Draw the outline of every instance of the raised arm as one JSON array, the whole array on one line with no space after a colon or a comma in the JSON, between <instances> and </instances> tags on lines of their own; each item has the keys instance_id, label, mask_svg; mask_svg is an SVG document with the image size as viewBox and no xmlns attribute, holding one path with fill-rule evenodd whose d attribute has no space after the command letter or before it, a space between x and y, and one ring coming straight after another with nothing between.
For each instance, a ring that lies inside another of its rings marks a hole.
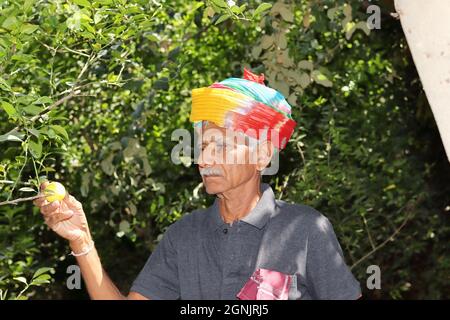
<instances>
[{"instance_id":1,"label":"raised arm","mask_svg":"<svg viewBox=\"0 0 450 320\"><path fill-rule=\"evenodd\" d=\"M50 228L60 236L69 241L69 246L75 255L79 255L76 258L88 291L90 298L97 300L149 300L137 292L130 292L128 296L123 295L118 289L109 277L103 268L92 238L90 232L86 217L81 203L67 192L65 197L62 201L57 200L49 203L45 198L35 199L34 204L39 207L46 223ZM49 182L45 182L40 187L43 191Z\"/></svg>"}]
</instances>

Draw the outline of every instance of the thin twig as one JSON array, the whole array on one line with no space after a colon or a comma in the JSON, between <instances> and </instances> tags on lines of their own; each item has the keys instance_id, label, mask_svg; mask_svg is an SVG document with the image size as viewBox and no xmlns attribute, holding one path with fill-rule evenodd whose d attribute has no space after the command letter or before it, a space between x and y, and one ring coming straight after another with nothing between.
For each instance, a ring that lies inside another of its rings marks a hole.
<instances>
[{"instance_id":1,"label":"thin twig","mask_svg":"<svg viewBox=\"0 0 450 320\"><path fill-rule=\"evenodd\" d=\"M367 231L369 241L373 250L376 248L375 244L371 235L370 230L368 226L367 221L365 217L366 216L362 216L363 221L366 229L366 233Z\"/></svg>"},{"instance_id":2,"label":"thin twig","mask_svg":"<svg viewBox=\"0 0 450 320\"><path fill-rule=\"evenodd\" d=\"M278 199L281 200L285 189L286 189L288 183L291 175L289 174L288 174L284 182L282 188L281 186L281 191Z\"/></svg>"},{"instance_id":3,"label":"thin twig","mask_svg":"<svg viewBox=\"0 0 450 320\"><path fill-rule=\"evenodd\" d=\"M304 154L301 148L300 143L299 141L297 144L297 147L301 157L304 169L305 167L306 169L306 164Z\"/></svg>"},{"instance_id":4,"label":"thin twig","mask_svg":"<svg viewBox=\"0 0 450 320\"><path fill-rule=\"evenodd\" d=\"M26 148L25 151L25 160L19 172L17 179L16 179L14 184L8 196L7 201L9 201L22 175L22 172L28 161L28 148Z\"/></svg>"},{"instance_id":5,"label":"thin twig","mask_svg":"<svg viewBox=\"0 0 450 320\"><path fill-rule=\"evenodd\" d=\"M78 55L84 56L90 58L90 55L86 54L82 52L71 49L65 46L63 46L64 49L70 52L74 53Z\"/></svg>"},{"instance_id":6,"label":"thin twig","mask_svg":"<svg viewBox=\"0 0 450 320\"><path fill-rule=\"evenodd\" d=\"M67 51L74 53L78 55L84 56L86 57L90 57L89 55L80 51L77 51L67 47L68 46L64 46L62 47L66 50L63 50L56 48L50 46L39 40L38 40L40 43L50 51L52 51L55 53L60 52L58 53L63 53Z\"/></svg>"},{"instance_id":7,"label":"thin twig","mask_svg":"<svg viewBox=\"0 0 450 320\"><path fill-rule=\"evenodd\" d=\"M408 213L405 218L401 225L394 231L392 235L387 238L387 239L377 246L372 250L357 261L352 265L350 269L352 269L377 251L384 247L384 246L392 240L393 240L396 235L402 230L408 221L412 213Z\"/></svg>"},{"instance_id":8,"label":"thin twig","mask_svg":"<svg viewBox=\"0 0 450 320\"><path fill-rule=\"evenodd\" d=\"M20 198L8 201L6 201L0 202L0 206L7 205L11 205L11 204L15 205L20 202L31 201L40 198L45 197L45 195L41 194L40 195L32 196L33 197Z\"/></svg>"},{"instance_id":9,"label":"thin twig","mask_svg":"<svg viewBox=\"0 0 450 320\"><path fill-rule=\"evenodd\" d=\"M68 100L75 96L78 96L81 91L76 89L79 81L88 68L89 64L94 60L93 58L93 54L91 54L89 58L84 64L82 69L78 75L73 87L72 88L69 94L61 98L49 106L44 109L43 111L29 119L32 123L33 122L40 118L45 114L55 108L62 104ZM18 130L20 126L16 126L13 130Z\"/></svg>"},{"instance_id":10,"label":"thin twig","mask_svg":"<svg viewBox=\"0 0 450 320\"><path fill-rule=\"evenodd\" d=\"M82 77L86 71L90 63L95 60L94 58L94 54L91 54L87 60L86 61L75 82L74 87L78 84L79 81Z\"/></svg>"},{"instance_id":11,"label":"thin twig","mask_svg":"<svg viewBox=\"0 0 450 320\"><path fill-rule=\"evenodd\" d=\"M54 103L43 110L40 114L36 115L31 118L30 119L31 122L33 122L40 118L42 115L48 112L57 107L78 94L81 91L72 91L72 92L62 98L58 100Z\"/></svg>"}]
</instances>

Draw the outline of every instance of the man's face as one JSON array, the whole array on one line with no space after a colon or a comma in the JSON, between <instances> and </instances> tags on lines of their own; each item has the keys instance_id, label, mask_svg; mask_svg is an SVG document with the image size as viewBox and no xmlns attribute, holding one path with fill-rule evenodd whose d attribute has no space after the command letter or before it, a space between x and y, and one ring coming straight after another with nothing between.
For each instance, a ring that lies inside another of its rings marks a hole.
<instances>
[{"instance_id":1,"label":"man's face","mask_svg":"<svg viewBox=\"0 0 450 320\"><path fill-rule=\"evenodd\" d=\"M198 161L199 168L205 188L208 194L219 194L235 188L240 185L253 179L258 179L260 174L258 170L260 167L253 151L242 135L237 135L232 131L215 125L209 122L203 126L200 138L201 144L201 149Z\"/></svg>"}]
</instances>

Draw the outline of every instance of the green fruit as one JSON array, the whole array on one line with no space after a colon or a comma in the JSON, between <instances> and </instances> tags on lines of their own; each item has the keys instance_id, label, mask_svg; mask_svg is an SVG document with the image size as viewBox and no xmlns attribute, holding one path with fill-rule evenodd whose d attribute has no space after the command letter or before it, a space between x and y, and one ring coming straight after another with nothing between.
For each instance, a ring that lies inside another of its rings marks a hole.
<instances>
[{"instance_id":1,"label":"green fruit","mask_svg":"<svg viewBox=\"0 0 450 320\"><path fill-rule=\"evenodd\" d=\"M57 182L50 182L46 187L43 192L47 201L52 202L58 200L63 200L66 194L66 191L64 187L61 183Z\"/></svg>"}]
</instances>

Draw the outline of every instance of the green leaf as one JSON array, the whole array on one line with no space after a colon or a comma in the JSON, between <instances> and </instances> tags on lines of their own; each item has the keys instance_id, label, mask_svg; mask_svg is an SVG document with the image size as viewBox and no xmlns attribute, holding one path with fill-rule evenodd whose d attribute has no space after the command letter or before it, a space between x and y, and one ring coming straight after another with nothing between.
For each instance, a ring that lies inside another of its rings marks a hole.
<instances>
[{"instance_id":1,"label":"green leaf","mask_svg":"<svg viewBox=\"0 0 450 320\"><path fill-rule=\"evenodd\" d=\"M314 67L313 63L311 61L305 60L301 60L298 64L298 68L303 69L310 70L312 71Z\"/></svg>"},{"instance_id":2,"label":"green leaf","mask_svg":"<svg viewBox=\"0 0 450 320\"><path fill-rule=\"evenodd\" d=\"M322 73L318 70L314 70L311 74L311 76L315 82L323 86L328 87L332 87L333 83Z\"/></svg>"},{"instance_id":3,"label":"green leaf","mask_svg":"<svg viewBox=\"0 0 450 320\"><path fill-rule=\"evenodd\" d=\"M21 188L17 191L26 192L36 192L36 190L32 188L28 187L23 187Z\"/></svg>"},{"instance_id":4,"label":"green leaf","mask_svg":"<svg viewBox=\"0 0 450 320\"><path fill-rule=\"evenodd\" d=\"M264 12L265 11L266 11L272 7L272 4L268 3L264 3L260 4L254 12L253 15L254 16L258 15Z\"/></svg>"},{"instance_id":5,"label":"green leaf","mask_svg":"<svg viewBox=\"0 0 450 320\"><path fill-rule=\"evenodd\" d=\"M97 0L96 2L103 5L107 5L105 6L113 4L113 0Z\"/></svg>"},{"instance_id":6,"label":"green leaf","mask_svg":"<svg viewBox=\"0 0 450 320\"><path fill-rule=\"evenodd\" d=\"M34 59L35 59L35 56L29 54L17 53L19 54L14 54L11 58L11 60L28 63Z\"/></svg>"},{"instance_id":7,"label":"green leaf","mask_svg":"<svg viewBox=\"0 0 450 320\"><path fill-rule=\"evenodd\" d=\"M23 106L22 110L27 113L32 115L36 115L40 113L44 110L44 108L33 105L28 106L24 107Z\"/></svg>"},{"instance_id":8,"label":"green leaf","mask_svg":"<svg viewBox=\"0 0 450 320\"><path fill-rule=\"evenodd\" d=\"M268 49L274 42L274 37L269 35L264 35L261 40L261 45L262 49Z\"/></svg>"},{"instance_id":9,"label":"green leaf","mask_svg":"<svg viewBox=\"0 0 450 320\"><path fill-rule=\"evenodd\" d=\"M169 89L169 81L167 77L163 77L155 81L154 86L155 89L158 90L164 90L164 91Z\"/></svg>"},{"instance_id":10,"label":"green leaf","mask_svg":"<svg viewBox=\"0 0 450 320\"><path fill-rule=\"evenodd\" d=\"M367 36L370 35L371 30L368 28L367 23L366 21L361 21L356 24L356 28L357 28L363 31Z\"/></svg>"},{"instance_id":11,"label":"green leaf","mask_svg":"<svg viewBox=\"0 0 450 320\"><path fill-rule=\"evenodd\" d=\"M293 106L294 105L296 105L297 101L297 95L294 91L288 98L288 102Z\"/></svg>"},{"instance_id":12,"label":"green leaf","mask_svg":"<svg viewBox=\"0 0 450 320\"><path fill-rule=\"evenodd\" d=\"M71 0L76 4L84 7L91 8L91 3L87 0Z\"/></svg>"},{"instance_id":13,"label":"green leaf","mask_svg":"<svg viewBox=\"0 0 450 320\"><path fill-rule=\"evenodd\" d=\"M123 156L125 161L127 162L131 160L135 155L139 154L141 147L138 140L133 138L130 138L127 143L127 147L123 150Z\"/></svg>"},{"instance_id":14,"label":"green leaf","mask_svg":"<svg viewBox=\"0 0 450 320\"><path fill-rule=\"evenodd\" d=\"M36 31L39 27L38 25L35 25L27 23L23 25L22 25L20 29L21 33L30 34L31 34Z\"/></svg>"},{"instance_id":15,"label":"green leaf","mask_svg":"<svg viewBox=\"0 0 450 320\"><path fill-rule=\"evenodd\" d=\"M28 283L25 277L14 277L13 279L19 282L21 282L25 284L26 285L28 285Z\"/></svg>"},{"instance_id":16,"label":"green leaf","mask_svg":"<svg viewBox=\"0 0 450 320\"><path fill-rule=\"evenodd\" d=\"M256 59L258 59L262 51L262 47L260 46L254 46L251 52L253 57Z\"/></svg>"},{"instance_id":17,"label":"green leaf","mask_svg":"<svg viewBox=\"0 0 450 320\"><path fill-rule=\"evenodd\" d=\"M146 38L149 40L153 42L159 42L160 40L160 39L159 35L155 33L150 33L152 34L148 34L147 33Z\"/></svg>"},{"instance_id":18,"label":"green leaf","mask_svg":"<svg viewBox=\"0 0 450 320\"><path fill-rule=\"evenodd\" d=\"M111 175L114 173L115 169L115 168L112 162L113 162L114 154L110 154L108 157L103 160L102 160L100 164L102 169L107 175Z\"/></svg>"},{"instance_id":19,"label":"green leaf","mask_svg":"<svg viewBox=\"0 0 450 320\"><path fill-rule=\"evenodd\" d=\"M23 9L26 13L29 9L31 9L33 5L35 2L35 0L25 0L23 7Z\"/></svg>"},{"instance_id":20,"label":"green leaf","mask_svg":"<svg viewBox=\"0 0 450 320\"><path fill-rule=\"evenodd\" d=\"M56 133L55 132L52 128L48 128L48 130L46 132L49 138L54 139L56 137Z\"/></svg>"},{"instance_id":21,"label":"green leaf","mask_svg":"<svg viewBox=\"0 0 450 320\"><path fill-rule=\"evenodd\" d=\"M241 8L235 5L234 5L230 8L233 13L237 14L241 14L242 12Z\"/></svg>"},{"instance_id":22,"label":"green leaf","mask_svg":"<svg viewBox=\"0 0 450 320\"><path fill-rule=\"evenodd\" d=\"M11 15L4 20L2 24L2 27L9 30L13 30L17 27L18 23L18 22L17 18L13 15Z\"/></svg>"},{"instance_id":23,"label":"green leaf","mask_svg":"<svg viewBox=\"0 0 450 320\"><path fill-rule=\"evenodd\" d=\"M87 22L83 23L82 24L82 25L86 30L87 31L92 34L95 34L96 32L95 28L94 28Z\"/></svg>"},{"instance_id":24,"label":"green leaf","mask_svg":"<svg viewBox=\"0 0 450 320\"><path fill-rule=\"evenodd\" d=\"M95 12L94 19L94 24L97 24L107 16L101 14L97 12L96 14Z\"/></svg>"},{"instance_id":25,"label":"green leaf","mask_svg":"<svg viewBox=\"0 0 450 320\"><path fill-rule=\"evenodd\" d=\"M119 230L122 232L127 233L131 230L129 222L125 220L122 220L119 225Z\"/></svg>"},{"instance_id":26,"label":"green leaf","mask_svg":"<svg viewBox=\"0 0 450 320\"><path fill-rule=\"evenodd\" d=\"M36 142L32 141L34 140L29 140L28 143L29 148L31 153L34 158L40 158L42 154L42 144L40 141Z\"/></svg>"},{"instance_id":27,"label":"green leaf","mask_svg":"<svg viewBox=\"0 0 450 320\"><path fill-rule=\"evenodd\" d=\"M179 46L173 49L174 50L169 51L168 55L168 59L172 61L176 61L177 56L181 53L181 48L182 50L181 46Z\"/></svg>"},{"instance_id":28,"label":"green leaf","mask_svg":"<svg viewBox=\"0 0 450 320\"><path fill-rule=\"evenodd\" d=\"M0 88L3 90L7 91L11 91L11 87L10 86L4 79L0 77Z\"/></svg>"},{"instance_id":29,"label":"green leaf","mask_svg":"<svg viewBox=\"0 0 450 320\"><path fill-rule=\"evenodd\" d=\"M20 133L16 130L14 129L9 132L0 136L0 142L8 141L23 142L23 139L25 135L22 133Z\"/></svg>"},{"instance_id":30,"label":"green leaf","mask_svg":"<svg viewBox=\"0 0 450 320\"><path fill-rule=\"evenodd\" d=\"M61 135L67 140L69 140L69 137L67 132L65 128L61 126L57 125L51 125L50 127L60 135Z\"/></svg>"},{"instance_id":31,"label":"green leaf","mask_svg":"<svg viewBox=\"0 0 450 320\"><path fill-rule=\"evenodd\" d=\"M298 79L296 79L298 84L304 89L305 88L310 84L311 80L310 75L306 73L303 73L299 75Z\"/></svg>"},{"instance_id":32,"label":"green leaf","mask_svg":"<svg viewBox=\"0 0 450 320\"><path fill-rule=\"evenodd\" d=\"M280 14L285 21L289 22L293 22L294 20L294 13L293 15L292 11L285 7L281 7L280 10Z\"/></svg>"},{"instance_id":33,"label":"green leaf","mask_svg":"<svg viewBox=\"0 0 450 320\"><path fill-rule=\"evenodd\" d=\"M279 81L274 83L274 87L278 90L284 95L282 96L288 97L289 95L290 90L289 86L286 82L282 81Z\"/></svg>"},{"instance_id":34,"label":"green leaf","mask_svg":"<svg viewBox=\"0 0 450 320\"><path fill-rule=\"evenodd\" d=\"M201 7L205 5L206 4L202 1L198 1L200 2L196 2L193 7L191 13L194 12Z\"/></svg>"},{"instance_id":35,"label":"green leaf","mask_svg":"<svg viewBox=\"0 0 450 320\"><path fill-rule=\"evenodd\" d=\"M35 99L34 98L33 96L27 95L21 95L16 99L16 103L22 105L29 105L33 103Z\"/></svg>"},{"instance_id":36,"label":"green leaf","mask_svg":"<svg viewBox=\"0 0 450 320\"><path fill-rule=\"evenodd\" d=\"M51 272L55 270L54 269L49 267L41 267L43 268L39 268L33 275L32 279L34 279L45 273Z\"/></svg>"},{"instance_id":37,"label":"green leaf","mask_svg":"<svg viewBox=\"0 0 450 320\"><path fill-rule=\"evenodd\" d=\"M5 101L2 101L2 108L5 110L9 117L14 117L12 116L17 115L17 112L13 105Z\"/></svg>"},{"instance_id":38,"label":"green leaf","mask_svg":"<svg viewBox=\"0 0 450 320\"><path fill-rule=\"evenodd\" d=\"M205 11L208 17L210 17L210 18L214 16L215 12L215 10L212 6L208 6L210 7L207 7Z\"/></svg>"},{"instance_id":39,"label":"green leaf","mask_svg":"<svg viewBox=\"0 0 450 320\"><path fill-rule=\"evenodd\" d=\"M43 284L46 284L50 283L51 276L48 274L43 274L38 277L33 279L30 285L39 286Z\"/></svg>"},{"instance_id":40,"label":"green leaf","mask_svg":"<svg viewBox=\"0 0 450 320\"><path fill-rule=\"evenodd\" d=\"M108 82L110 83L114 83L118 81L118 75L113 74L115 73L110 73L107 77Z\"/></svg>"},{"instance_id":41,"label":"green leaf","mask_svg":"<svg viewBox=\"0 0 450 320\"><path fill-rule=\"evenodd\" d=\"M215 25L221 24L220 23L225 21L229 19L230 17L231 16L227 14L223 14L225 15L220 16L215 23Z\"/></svg>"},{"instance_id":42,"label":"green leaf","mask_svg":"<svg viewBox=\"0 0 450 320\"><path fill-rule=\"evenodd\" d=\"M143 165L144 173L147 177L151 172L152 174L152 170L148 160L148 158L146 155L145 157L141 157L141 158Z\"/></svg>"},{"instance_id":43,"label":"green leaf","mask_svg":"<svg viewBox=\"0 0 450 320\"><path fill-rule=\"evenodd\" d=\"M37 99L37 100L32 103L37 105L41 104L52 104L53 102L53 101L50 97L46 96L43 96Z\"/></svg>"},{"instance_id":44,"label":"green leaf","mask_svg":"<svg viewBox=\"0 0 450 320\"><path fill-rule=\"evenodd\" d=\"M224 8L228 7L227 3L223 0L211 0L211 2L215 5L219 7Z\"/></svg>"},{"instance_id":45,"label":"green leaf","mask_svg":"<svg viewBox=\"0 0 450 320\"><path fill-rule=\"evenodd\" d=\"M91 174L88 172L84 172L81 177L81 183L80 190L83 197L85 197L88 195L90 186L91 178Z\"/></svg>"},{"instance_id":46,"label":"green leaf","mask_svg":"<svg viewBox=\"0 0 450 320\"><path fill-rule=\"evenodd\" d=\"M85 31L80 33L84 38L91 39L91 40L95 39L95 37L92 33Z\"/></svg>"},{"instance_id":47,"label":"green leaf","mask_svg":"<svg viewBox=\"0 0 450 320\"><path fill-rule=\"evenodd\" d=\"M41 137L40 136L40 132L37 130L32 128L28 128L27 131L28 131L32 134L37 138Z\"/></svg>"},{"instance_id":48,"label":"green leaf","mask_svg":"<svg viewBox=\"0 0 450 320\"><path fill-rule=\"evenodd\" d=\"M81 27L81 13L78 11L66 20L66 24L69 29L73 31L76 31L80 29Z\"/></svg>"}]
</instances>

